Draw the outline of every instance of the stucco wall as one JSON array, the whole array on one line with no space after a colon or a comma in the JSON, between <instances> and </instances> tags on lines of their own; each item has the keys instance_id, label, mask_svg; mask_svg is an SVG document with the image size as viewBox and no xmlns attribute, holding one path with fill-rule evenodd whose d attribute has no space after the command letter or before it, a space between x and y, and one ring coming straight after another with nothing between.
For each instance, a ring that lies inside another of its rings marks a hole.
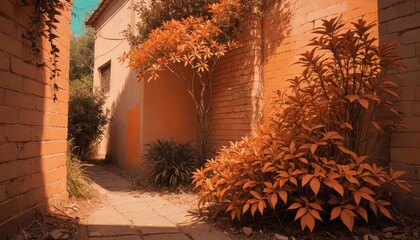
<instances>
[{"instance_id":1,"label":"stucco wall","mask_svg":"<svg viewBox=\"0 0 420 240\"><path fill-rule=\"evenodd\" d=\"M132 165L137 166L138 162L134 164L128 162L135 162L133 158L138 158L139 152L133 152L129 157L127 152L129 147L129 142L140 142L140 121L135 121L131 123L127 124L127 118L140 118L143 106L140 95L144 91L143 84L137 84L135 80L135 73L121 64L118 59L123 52L131 50L129 44L123 37L121 33L132 20L131 11L128 9L131 3L125 0L113 1L104 13L95 24L95 36L94 85L100 92L100 68L109 62L111 65L111 70L110 89L105 106L109 112L112 121L107 128L105 137L101 143L99 151L100 157L106 157L112 160L119 165ZM131 111L131 115L127 113Z\"/></svg>"},{"instance_id":2,"label":"stucco wall","mask_svg":"<svg viewBox=\"0 0 420 240\"><path fill-rule=\"evenodd\" d=\"M59 37L55 40L60 50L60 57L58 61L58 66L61 71L61 76L56 80L60 89L57 95L58 100L54 102L52 98L51 83L49 79L49 71L45 69L40 69L36 67L33 53L30 49L30 42L22 38L31 22L30 16L33 9L22 7L22 2L18 0L5 0L0 2L0 239L17 230L18 225L22 225L34 215L36 209L43 211L48 207L68 198L68 194L66 190L66 158L68 99L69 51L70 28L70 11L64 12L57 29ZM49 62L49 50L47 42L43 40L42 51L39 57L41 62Z\"/></svg>"},{"instance_id":3,"label":"stucco wall","mask_svg":"<svg viewBox=\"0 0 420 240\"><path fill-rule=\"evenodd\" d=\"M94 86L100 87L100 67L111 61L111 83L106 106L110 111L111 122L108 127L106 135L100 146L99 155L106 157L124 169L134 173L140 173L141 178L147 174L147 167L141 157L146 144L157 139L172 139L183 142L195 141L195 121L194 108L189 96L183 86L174 79L163 73L159 80L148 83L142 81L138 82L134 71L127 68L125 63L120 63L118 59L124 51L130 51L130 46L121 33L129 24L134 25L137 20L137 15L130 10L130 5L136 1L118 0L111 3L105 10L99 19L93 24L96 31L94 71Z\"/></svg>"}]
</instances>

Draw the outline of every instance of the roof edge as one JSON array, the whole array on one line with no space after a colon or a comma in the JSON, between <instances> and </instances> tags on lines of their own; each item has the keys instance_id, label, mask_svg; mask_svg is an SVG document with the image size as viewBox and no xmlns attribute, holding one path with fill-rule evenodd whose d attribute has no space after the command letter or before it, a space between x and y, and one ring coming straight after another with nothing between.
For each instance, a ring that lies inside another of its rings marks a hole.
<instances>
[{"instance_id":1,"label":"roof edge","mask_svg":"<svg viewBox=\"0 0 420 240\"><path fill-rule=\"evenodd\" d=\"M94 25L105 10L110 4L113 1L111 0L101 0L101 1L98 6L84 23L85 23L86 26L90 27L94 27Z\"/></svg>"}]
</instances>

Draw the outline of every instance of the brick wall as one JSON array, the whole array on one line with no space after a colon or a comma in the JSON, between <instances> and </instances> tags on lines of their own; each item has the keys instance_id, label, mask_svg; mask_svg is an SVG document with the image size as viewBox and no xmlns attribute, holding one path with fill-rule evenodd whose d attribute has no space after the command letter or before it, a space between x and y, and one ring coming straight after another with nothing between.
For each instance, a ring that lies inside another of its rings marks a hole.
<instances>
[{"instance_id":1,"label":"brick wall","mask_svg":"<svg viewBox=\"0 0 420 240\"><path fill-rule=\"evenodd\" d=\"M420 198L420 95L420 0L390 0L386 1L378 1L379 12L378 16L380 40L382 42L387 42L397 40L401 45L396 49L407 69L401 72L401 79L396 80L399 86L400 99L394 101L399 111L403 113L402 121L408 129L395 131L391 136L391 166L396 169L406 171L405 179L409 180L413 186L412 196L398 195L394 197L398 207L406 207L413 213L420 216L420 208L419 204Z\"/></svg>"},{"instance_id":2,"label":"brick wall","mask_svg":"<svg viewBox=\"0 0 420 240\"><path fill-rule=\"evenodd\" d=\"M218 64L213 85L213 90L212 109L209 115L209 128L208 149L209 155L214 154L221 146L228 145L230 141L239 140L250 132L253 112L252 104L253 94L253 81L255 77L255 67L258 63L255 58L256 56L256 51L259 51L259 37L258 30L260 29L258 21L243 25L249 27L249 31L245 31L238 37L241 46L229 52Z\"/></svg>"},{"instance_id":3,"label":"brick wall","mask_svg":"<svg viewBox=\"0 0 420 240\"><path fill-rule=\"evenodd\" d=\"M270 105L277 90L284 90L288 85L285 80L300 73L301 67L292 64L298 60L300 54L305 50L305 46L312 37L311 32L315 26L319 26L322 18L330 18L342 15L345 21L354 20L361 17L369 21L377 21L377 0L300 0L296 1L288 0L279 0L264 8L264 19L248 24L243 24L251 29L242 34L239 39L241 47L232 51L219 63L214 84L213 108L210 114L210 126L208 146L210 152L216 152L222 145L228 145L230 141L238 140L249 133L253 125L261 118L260 114L267 116L270 109ZM259 106L263 104L263 112Z\"/></svg>"},{"instance_id":4,"label":"brick wall","mask_svg":"<svg viewBox=\"0 0 420 240\"><path fill-rule=\"evenodd\" d=\"M263 68L264 82L264 116L269 115L270 105L277 90L284 90L289 84L285 81L301 73L301 67L293 64L299 59L299 55L305 51L308 43L314 36L311 32L316 27L321 26L321 19L332 19L330 18L341 16L345 22L354 21L360 17L370 22L377 20L377 0L300 0L296 1L286 0L280 0L273 4L267 6L264 13L265 17L263 22L264 42L264 64Z\"/></svg>"},{"instance_id":5,"label":"brick wall","mask_svg":"<svg viewBox=\"0 0 420 240\"><path fill-rule=\"evenodd\" d=\"M71 14L67 10L60 19L60 23L57 30L59 37L57 41L60 49L60 56L58 65L61 70L61 77L57 78L57 83L60 88L57 95L59 101L53 102L48 71L44 69L38 69L35 64L34 56L30 48L30 43L22 37L29 25L31 11L30 7L24 8L20 0L1 0L0 5L0 239L16 230L18 224L22 224L33 216L35 209L44 210L49 206L69 197L66 190L66 149L68 102L68 77L70 26L69 19ZM48 45L44 44L39 59L48 63Z\"/></svg>"}]
</instances>

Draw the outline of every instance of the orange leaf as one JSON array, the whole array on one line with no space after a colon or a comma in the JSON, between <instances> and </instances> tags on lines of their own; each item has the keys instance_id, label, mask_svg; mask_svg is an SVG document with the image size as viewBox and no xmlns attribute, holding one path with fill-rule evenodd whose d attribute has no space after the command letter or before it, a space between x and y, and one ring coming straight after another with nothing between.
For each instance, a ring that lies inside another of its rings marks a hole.
<instances>
[{"instance_id":1,"label":"orange leaf","mask_svg":"<svg viewBox=\"0 0 420 240\"><path fill-rule=\"evenodd\" d=\"M320 183L318 179L317 178L313 178L310 183L310 186L313 191L315 194L316 195L318 194L320 187Z\"/></svg>"},{"instance_id":2,"label":"orange leaf","mask_svg":"<svg viewBox=\"0 0 420 240\"><path fill-rule=\"evenodd\" d=\"M318 146L318 144L312 144L310 150L312 154L314 154Z\"/></svg>"},{"instance_id":3,"label":"orange leaf","mask_svg":"<svg viewBox=\"0 0 420 240\"><path fill-rule=\"evenodd\" d=\"M375 203L371 202L369 202L370 207L375 214L377 215L377 207Z\"/></svg>"},{"instance_id":4,"label":"orange leaf","mask_svg":"<svg viewBox=\"0 0 420 240\"><path fill-rule=\"evenodd\" d=\"M306 223L306 224L310 230L312 232L315 226L315 218L309 213L307 213L307 214L303 216L305 217L300 220L302 221L304 219L304 220Z\"/></svg>"},{"instance_id":5,"label":"orange leaf","mask_svg":"<svg viewBox=\"0 0 420 240\"><path fill-rule=\"evenodd\" d=\"M260 212L262 216L264 210L266 206L266 205L264 200L260 200L258 204L258 209Z\"/></svg>"},{"instance_id":6,"label":"orange leaf","mask_svg":"<svg viewBox=\"0 0 420 240\"><path fill-rule=\"evenodd\" d=\"M390 213L384 206L378 205L379 209L383 214L384 215L388 218L391 219L393 219L392 215Z\"/></svg>"},{"instance_id":7,"label":"orange leaf","mask_svg":"<svg viewBox=\"0 0 420 240\"><path fill-rule=\"evenodd\" d=\"M304 163L308 164L308 160L307 159L302 157L303 158L299 158L300 161Z\"/></svg>"},{"instance_id":8,"label":"orange leaf","mask_svg":"<svg viewBox=\"0 0 420 240\"><path fill-rule=\"evenodd\" d=\"M380 186L380 184L378 182L371 178L367 177L363 177L362 180L375 186L381 187Z\"/></svg>"},{"instance_id":9,"label":"orange leaf","mask_svg":"<svg viewBox=\"0 0 420 240\"><path fill-rule=\"evenodd\" d=\"M278 192L280 196L280 197L285 204L287 203L287 201L288 195L286 191L282 190L278 191Z\"/></svg>"},{"instance_id":10,"label":"orange leaf","mask_svg":"<svg viewBox=\"0 0 420 240\"><path fill-rule=\"evenodd\" d=\"M348 149L343 146L339 145L336 146L342 151L342 152L350 155L355 159L357 159L357 155L352 151Z\"/></svg>"},{"instance_id":11,"label":"orange leaf","mask_svg":"<svg viewBox=\"0 0 420 240\"><path fill-rule=\"evenodd\" d=\"M251 208L251 213L253 217L257 209L258 205L259 204L253 204Z\"/></svg>"},{"instance_id":12,"label":"orange leaf","mask_svg":"<svg viewBox=\"0 0 420 240\"><path fill-rule=\"evenodd\" d=\"M313 175L311 174L306 174L308 175L304 175L302 179L302 187L304 187L313 177Z\"/></svg>"},{"instance_id":13,"label":"orange leaf","mask_svg":"<svg viewBox=\"0 0 420 240\"><path fill-rule=\"evenodd\" d=\"M360 98L359 97L358 102L366 109L370 108L369 107L369 103L366 99Z\"/></svg>"},{"instance_id":14,"label":"orange leaf","mask_svg":"<svg viewBox=\"0 0 420 240\"><path fill-rule=\"evenodd\" d=\"M359 206L356 208L357 210L361 217L362 216L365 220L367 223L368 221L368 216L367 212L363 207Z\"/></svg>"},{"instance_id":15,"label":"orange leaf","mask_svg":"<svg viewBox=\"0 0 420 240\"><path fill-rule=\"evenodd\" d=\"M357 191L353 192L353 194L356 204L359 205L361 200L362 195Z\"/></svg>"},{"instance_id":16,"label":"orange leaf","mask_svg":"<svg viewBox=\"0 0 420 240\"><path fill-rule=\"evenodd\" d=\"M292 140L292 142L290 144L289 148L291 153L292 153L296 150L295 149L296 144L294 140Z\"/></svg>"},{"instance_id":17,"label":"orange leaf","mask_svg":"<svg viewBox=\"0 0 420 240\"><path fill-rule=\"evenodd\" d=\"M351 103L360 98L359 97L358 95L347 95L346 98L349 99L349 100Z\"/></svg>"},{"instance_id":18,"label":"orange leaf","mask_svg":"<svg viewBox=\"0 0 420 240\"><path fill-rule=\"evenodd\" d=\"M340 216L342 221L350 231L352 231L354 223L354 218L355 214L350 210L347 209L343 209Z\"/></svg>"},{"instance_id":19,"label":"orange leaf","mask_svg":"<svg viewBox=\"0 0 420 240\"><path fill-rule=\"evenodd\" d=\"M257 184L256 183L255 181L248 181L250 182L246 182L243 186L243 189L253 187Z\"/></svg>"},{"instance_id":20,"label":"orange leaf","mask_svg":"<svg viewBox=\"0 0 420 240\"><path fill-rule=\"evenodd\" d=\"M274 209L277 204L278 199L277 194L273 193L270 197L270 201L271 205L273 208Z\"/></svg>"},{"instance_id":21,"label":"orange leaf","mask_svg":"<svg viewBox=\"0 0 420 240\"><path fill-rule=\"evenodd\" d=\"M243 206L242 213L245 214L245 212L249 209L250 205L250 203L248 202Z\"/></svg>"},{"instance_id":22,"label":"orange leaf","mask_svg":"<svg viewBox=\"0 0 420 240\"><path fill-rule=\"evenodd\" d=\"M311 209L310 212L311 215L315 218L323 222L323 221L318 211L314 209Z\"/></svg>"},{"instance_id":23,"label":"orange leaf","mask_svg":"<svg viewBox=\"0 0 420 240\"><path fill-rule=\"evenodd\" d=\"M302 205L303 204L299 203L296 202L294 203L287 208L289 210L300 208Z\"/></svg>"},{"instance_id":24,"label":"orange leaf","mask_svg":"<svg viewBox=\"0 0 420 240\"><path fill-rule=\"evenodd\" d=\"M263 198L258 192L251 190L250 193L252 195L257 199L259 199L259 200Z\"/></svg>"},{"instance_id":25,"label":"orange leaf","mask_svg":"<svg viewBox=\"0 0 420 240\"><path fill-rule=\"evenodd\" d=\"M330 220L332 220L338 217L339 216L340 216L342 209L342 207L340 206L335 207L331 212L331 215Z\"/></svg>"},{"instance_id":26,"label":"orange leaf","mask_svg":"<svg viewBox=\"0 0 420 240\"><path fill-rule=\"evenodd\" d=\"M328 186L332 188L336 191L342 196L344 195L344 189L342 185L337 181L333 179L329 178L325 178L327 179L324 179L324 184L326 184Z\"/></svg>"},{"instance_id":27,"label":"orange leaf","mask_svg":"<svg viewBox=\"0 0 420 240\"><path fill-rule=\"evenodd\" d=\"M299 209L296 214L294 221L295 221L301 217L305 214L307 213L307 208L305 207L303 207Z\"/></svg>"},{"instance_id":28,"label":"orange leaf","mask_svg":"<svg viewBox=\"0 0 420 240\"><path fill-rule=\"evenodd\" d=\"M403 175L407 173L403 171L394 171L391 167L390 172L392 174L390 174L393 179L397 179Z\"/></svg>"}]
</instances>

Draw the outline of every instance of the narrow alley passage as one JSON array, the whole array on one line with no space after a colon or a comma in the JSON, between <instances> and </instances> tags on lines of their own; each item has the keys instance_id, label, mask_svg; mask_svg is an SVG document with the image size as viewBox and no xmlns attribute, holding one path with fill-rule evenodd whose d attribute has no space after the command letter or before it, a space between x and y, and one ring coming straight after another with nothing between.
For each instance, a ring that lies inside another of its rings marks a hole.
<instances>
[{"instance_id":1,"label":"narrow alley passage","mask_svg":"<svg viewBox=\"0 0 420 240\"><path fill-rule=\"evenodd\" d=\"M131 183L127 180L113 173L101 166L93 166L88 169L90 177L94 182L92 187L100 193L101 199L99 206L80 220L82 230L80 239L103 239L152 240L213 240L226 240L231 238L207 223L201 222L186 209L176 206L165 199L152 193L140 193L135 191L131 191Z\"/></svg>"}]
</instances>

